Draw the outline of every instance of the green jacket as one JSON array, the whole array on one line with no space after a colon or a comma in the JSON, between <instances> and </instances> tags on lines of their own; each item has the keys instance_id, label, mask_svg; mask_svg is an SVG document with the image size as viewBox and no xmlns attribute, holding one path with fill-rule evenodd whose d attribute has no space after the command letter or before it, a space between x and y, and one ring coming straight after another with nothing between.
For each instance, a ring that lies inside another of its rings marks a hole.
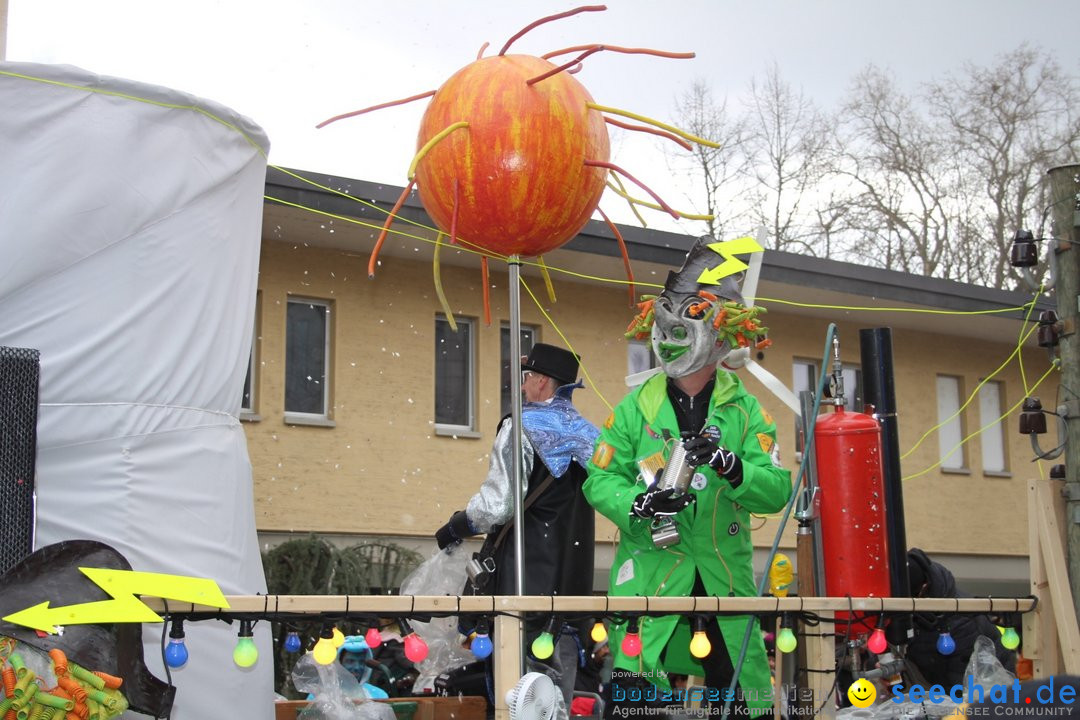
<instances>
[{"instance_id":1,"label":"green jacket","mask_svg":"<svg viewBox=\"0 0 1080 720\"><path fill-rule=\"evenodd\" d=\"M658 550L651 540L651 522L630 514L635 497L646 489L637 462L665 449L663 430L678 438L677 417L667 394L667 376L655 375L623 399L604 425L589 466L584 491L589 502L621 530L611 572L608 593L614 596L690 596L697 573L711 596L757 596L752 562L751 513L775 513L784 507L791 493L791 472L780 467L775 439L775 423L733 373L720 370L717 375L706 424L719 426L722 444L742 458L743 480L736 490L707 466L699 467L689 490L697 495L696 504L674 515L681 538L677 544ZM690 627L686 618L675 615L640 619L642 655L628 659L619 649L626 625L612 628L611 647L615 655L615 667L641 673L660 687L668 687L666 672L703 675L700 663L689 654ZM771 706L771 678L761 634L753 633L738 683L750 708ZM716 617L733 664L737 661L749 616Z\"/></svg>"}]
</instances>

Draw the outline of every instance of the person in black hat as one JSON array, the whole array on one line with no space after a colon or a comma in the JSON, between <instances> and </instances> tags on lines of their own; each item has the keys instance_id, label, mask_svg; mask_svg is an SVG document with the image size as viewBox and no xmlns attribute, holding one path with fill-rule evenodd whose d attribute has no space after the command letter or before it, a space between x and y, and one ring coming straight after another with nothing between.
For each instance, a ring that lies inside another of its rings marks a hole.
<instances>
[{"instance_id":1,"label":"person in black hat","mask_svg":"<svg viewBox=\"0 0 1080 720\"><path fill-rule=\"evenodd\" d=\"M572 403L572 392L583 385L578 381L579 357L565 349L538 342L521 362L523 403L522 473L527 485L523 489L524 591L526 595L592 595L595 514L582 492L586 466L599 430L581 416ZM509 596L516 594L515 555L511 532L514 513L512 477L513 424L509 415L501 419L490 457L489 471L478 492L434 534L440 549L446 549L473 535L488 534L479 555L495 564L490 577L476 583L475 591ZM578 645L576 637L583 629L564 624L551 664L557 672L567 708L570 704L576 676ZM528 642L544 628L539 625L527 624Z\"/></svg>"}]
</instances>

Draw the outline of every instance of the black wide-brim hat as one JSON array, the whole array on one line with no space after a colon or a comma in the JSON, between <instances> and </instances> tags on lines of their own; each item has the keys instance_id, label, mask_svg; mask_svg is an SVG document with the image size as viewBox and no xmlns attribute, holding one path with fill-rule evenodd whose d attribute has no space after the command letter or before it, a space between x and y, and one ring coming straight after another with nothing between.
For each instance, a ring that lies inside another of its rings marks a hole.
<instances>
[{"instance_id":1,"label":"black wide-brim hat","mask_svg":"<svg viewBox=\"0 0 1080 720\"><path fill-rule=\"evenodd\" d=\"M555 379L561 385L574 383L577 379L579 367L579 356L565 349L553 345L542 343L536 343L532 348L527 358L522 364L521 369L537 372Z\"/></svg>"}]
</instances>

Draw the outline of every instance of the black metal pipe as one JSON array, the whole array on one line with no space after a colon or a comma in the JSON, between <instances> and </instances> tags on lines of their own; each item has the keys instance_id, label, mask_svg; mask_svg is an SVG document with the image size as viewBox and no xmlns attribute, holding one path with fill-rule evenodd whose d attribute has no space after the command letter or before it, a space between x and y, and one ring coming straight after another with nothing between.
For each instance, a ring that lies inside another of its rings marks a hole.
<instances>
[{"instance_id":1,"label":"black metal pipe","mask_svg":"<svg viewBox=\"0 0 1080 720\"><path fill-rule=\"evenodd\" d=\"M882 459L891 590L894 597L910 597L910 587L907 570L907 547L900 462L891 333L891 328L860 329L861 361L865 401L875 407L875 413L882 430Z\"/></svg>"}]
</instances>

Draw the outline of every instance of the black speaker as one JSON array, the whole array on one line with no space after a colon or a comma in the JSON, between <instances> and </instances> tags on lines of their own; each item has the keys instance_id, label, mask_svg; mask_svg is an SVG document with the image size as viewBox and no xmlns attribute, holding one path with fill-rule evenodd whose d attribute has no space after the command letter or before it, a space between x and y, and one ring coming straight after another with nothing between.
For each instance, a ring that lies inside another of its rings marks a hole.
<instances>
[{"instance_id":1,"label":"black speaker","mask_svg":"<svg viewBox=\"0 0 1080 720\"><path fill-rule=\"evenodd\" d=\"M32 552L34 535L34 486L36 455L36 434L40 364L38 350L20 348L0 347L0 573L4 573Z\"/></svg>"}]
</instances>

